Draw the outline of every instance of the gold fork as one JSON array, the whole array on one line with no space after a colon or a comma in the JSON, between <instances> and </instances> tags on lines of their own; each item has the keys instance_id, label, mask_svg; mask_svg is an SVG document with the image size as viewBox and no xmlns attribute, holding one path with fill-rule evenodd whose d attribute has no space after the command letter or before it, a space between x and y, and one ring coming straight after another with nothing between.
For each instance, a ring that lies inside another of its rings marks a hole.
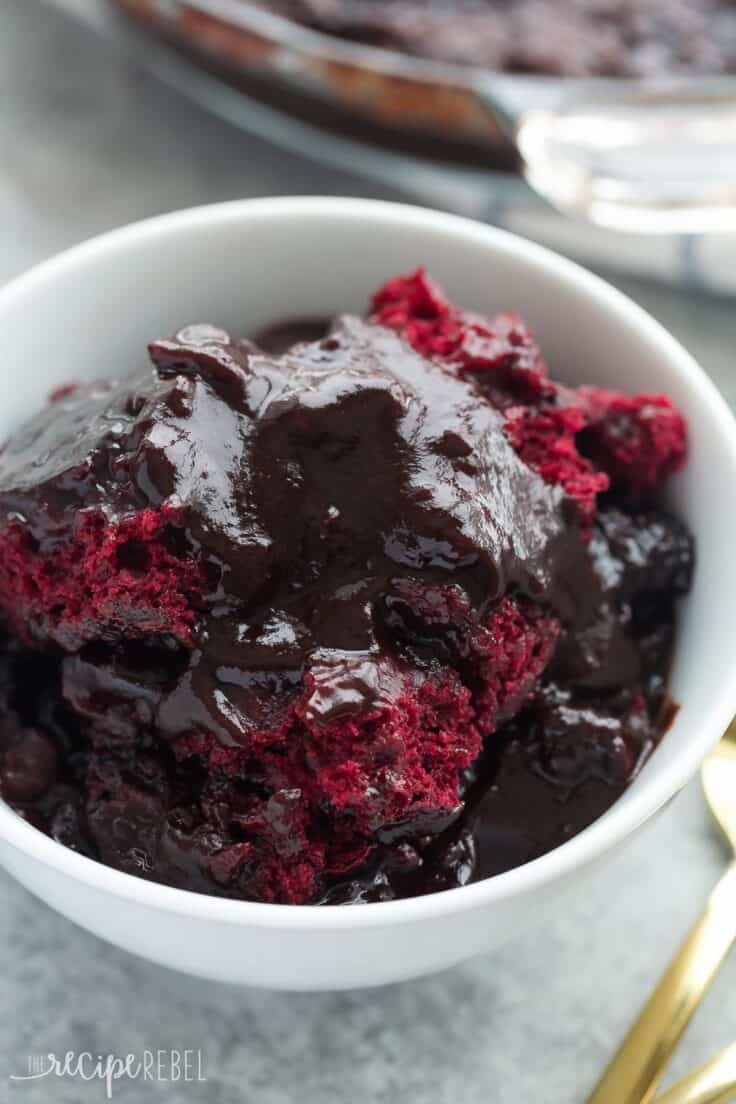
<instances>
[{"instance_id":1,"label":"gold fork","mask_svg":"<svg viewBox=\"0 0 736 1104\"><path fill-rule=\"evenodd\" d=\"M587 1104L650 1104L665 1068L681 1037L736 937L736 718L716 748L703 765L701 775L707 802L731 849L731 864L711 894L705 910L688 935L588 1100Z\"/></svg>"},{"instance_id":2,"label":"gold fork","mask_svg":"<svg viewBox=\"0 0 736 1104\"><path fill-rule=\"evenodd\" d=\"M698 1069L684 1078L666 1092L656 1097L655 1104L728 1104L736 1099L736 1043L728 1047Z\"/></svg>"}]
</instances>

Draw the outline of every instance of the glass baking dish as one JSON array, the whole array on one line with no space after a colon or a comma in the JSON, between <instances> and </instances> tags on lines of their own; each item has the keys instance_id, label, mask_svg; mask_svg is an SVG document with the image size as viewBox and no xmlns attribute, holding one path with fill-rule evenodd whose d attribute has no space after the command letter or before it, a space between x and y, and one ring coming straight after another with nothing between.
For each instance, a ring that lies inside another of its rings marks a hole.
<instances>
[{"instance_id":1,"label":"glass baking dish","mask_svg":"<svg viewBox=\"0 0 736 1104\"><path fill-rule=\"evenodd\" d=\"M736 78L678 78L648 81L537 77L502 74L424 59L344 40L303 27L244 0L114 0L126 12L235 81L259 83L260 94L321 125L337 126L360 140L375 136L404 150L508 171L520 167L533 188L557 207L607 227L643 232L693 232L736 229Z\"/></svg>"}]
</instances>

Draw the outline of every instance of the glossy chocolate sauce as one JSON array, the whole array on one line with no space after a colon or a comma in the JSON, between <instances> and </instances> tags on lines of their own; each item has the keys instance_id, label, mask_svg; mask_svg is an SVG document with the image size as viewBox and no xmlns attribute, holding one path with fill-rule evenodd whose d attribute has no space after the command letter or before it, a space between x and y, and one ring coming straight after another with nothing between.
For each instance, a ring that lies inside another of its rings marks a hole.
<instances>
[{"instance_id":1,"label":"glossy chocolate sauce","mask_svg":"<svg viewBox=\"0 0 736 1104\"><path fill-rule=\"evenodd\" d=\"M7 542L2 597L8 625L0 666L0 788L5 801L62 843L133 874L203 892L268 900L356 903L431 892L498 873L541 855L587 826L615 801L649 754L662 731L676 598L689 588L693 544L681 523L647 503L605 502L589 535L563 492L519 459L504 430L504 417L475 384L422 357L390 330L347 316L333 326L281 327L249 343L211 326L192 326L149 347L153 366L124 381L75 387L21 429L0 452L0 540Z\"/></svg>"}]
</instances>

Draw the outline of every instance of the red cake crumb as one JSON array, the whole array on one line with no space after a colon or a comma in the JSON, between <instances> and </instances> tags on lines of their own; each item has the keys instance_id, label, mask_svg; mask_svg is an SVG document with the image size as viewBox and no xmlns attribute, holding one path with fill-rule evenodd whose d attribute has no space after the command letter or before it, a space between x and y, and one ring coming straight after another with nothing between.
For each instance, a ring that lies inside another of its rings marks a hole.
<instances>
[{"instance_id":1,"label":"red cake crumb","mask_svg":"<svg viewBox=\"0 0 736 1104\"><path fill-rule=\"evenodd\" d=\"M584 437L587 450L595 463L606 471L615 489L636 496L653 490L668 476L679 470L686 460L686 421L667 396L655 394L626 395L619 392L583 386L577 392L587 425Z\"/></svg>"},{"instance_id":2,"label":"red cake crumb","mask_svg":"<svg viewBox=\"0 0 736 1104\"><path fill-rule=\"evenodd\" d=\"M517 316L506 313L489 319L450 305L440 288L429 279L422 268L412 274L391 280L372 299L373 321L398 330L415 349L464 373L473 373L484 392L506 414L508 435L518 454L548 482L560 485L579 506L585 525L593 519L596 494L607 488L608 482L577 449L574 435L586 424L582 412L558 409L558 387L547 378L547 369L530 331Z\"/></svg>"},{"instance_id":3,"label":"red cake crumb","mask_svg":"<svg viewBox=\"0 0 736 1104\"><path fill-rule=\"evenodd\" d=\"M324 795L334 808L351 816L359 832L372 833L383 825L442 811L450 812L456 805L458 773L479 754L480 736L473 722L470 693L450 670L425 681L409 674L395 687L393 699L380 711L343 717L323 725L310 719L308 706L312 685L310 675L306 681L306 702L296 710L306 729L300 742L318 793Z\"/></svg>"},{"instance_id":4,"label":"red cake crumb","mask_svg":"<svg viewBox=\"0 0 736 1104\"><path fill-rule=\"evenodd\" d=\"M458 807L458 774L477 757L482 743L468 689L450 671L422 680L413 673L402 673L395 681L392 700L369 712L356 712L322 723L309 708L315 685L314 673L306 675L304 692L287 722L276 730L255 734L251 745L226 749L214 738L199 734L179 739L173 747L180 762L195 755L226 784L247 776L255 754L269 794L254 798L238 820L239 829L258 842L253 856L258 895L263 899L290 902L308 899L319 877L347 871L367 858L381 833L405 825L436 827L437 818L451 820ZM325 817L332 825L325 847Z\"/></svg>"},{"instance_id":5,"label":"red cake crumb","mask_svg":"<svg viewBox=\"0 0 736 1104\"><path fill-rule=\"evenodd\" d=\"M283 726L253 734L245 746L224 748L216 739L200 733L179 739L173 747L180 762L196 756L225 786L251 774L255 756L268 795L251 798L238 820L238 828L256 842L250 856L259 899L292 903L309 898L322 878L347 872L368 859L378 840L403 826L436 832L446 820L449 825L458 807L458 774L478 756L483 738L507 717L514 714L533 689L553 653L559 629L557 621L524 602L505 597L483 629L475 629L466 644L474 689L467 688L450 670L424 678L392 668L384 679L390 695L381 708L322 721L313 707L321 672L308 671L303 692ZM433 586L431 599L418 602L417 612L430 618L464 615L468 607L453 598L453 587L446 587L445 603L438 600ZM332 825L324 847L325 817Z\"/></svg>"},{"instance_id":6,"label":"red cake crumb","mask_svg":"<svg viewBox=\"0 0 736 1104\"><path fill-rule=\"evenodd\" d=\"M554 387L547 378L547 371L539 349L530 332L521 319L513 313L502 313L490 319L450 304L437 284L420 268L410 275L397 277L386 284L374 295L372 302L372 321L399 331L421 354L453 364L460 372L477 373L491 389L501 388L494 396L500 404L514 401L513 395L530 400L554 395Z\"/></svg>"},{"instance_id":7,"label":"red cake crumb","mask_svg":"<svg viewBox=\"0 0 736 1104\"><path fill-rule=\"evenodd\" d=\"M566 493L578 503L584 524L589 525L595 515L597 496L609 488L609 477L603 472L597 471L591 462L579 453L576 443L576 434L586 426L586 418L582 411L575 407L567 408L551 406L540 410L518 408L507 412L506 432L516 451L523 461L536 470L546 482L562 486Z\"/></svg>"},{"instance_id":8,"label":"red cake crumb","mask_svg":"<svg viewBox=\"0 0 736 1104\"><path fill-rule=\"evenodd\" d=\"M506 431L518 455L548 483L560 485L580 509L583 526L588 529L595 515L596 498L611 486L634 497L649 491L684 464L686 452L685 420L665 395L629 396L618 392L586 387L575 391L550 381L539 350L528 328L518 316L506 313L487 318L451 305L441 288L421 269L388 281L372 298L373 321L399 331L415 349L464 373L473 373L485 395L507 415Z\"/></svg>"},{"instance_id":9,"label":"red cake crumb","mask_svg":"<svg viewBox=\"0 0 736 1104\"><path fill-rule=\"evenodd\" d=\"M474 720L484 736L490 734L508 716L513 714L532 690L552 656L560 629L558 620L522 598L504 597L483 626L474 626L470 620L471 608L467 598L455 586L426 583L411 579L397 579L385 600L388 612L387 623L390 628L406 635L416 644L424 639L432 648L462 663L466 683L474 688L471 703L475 712Z\"/></svg>"},{"instance_id":10,"label":"red cake crumb","mask_svg":"<svg viewBox=\"0 0 736 1104\"><path fill-rule=\"evenodd\" d=\"M201 567L192 559L179 554L172 538L177 526L178 511L166 505L157 510L147 509L113 524L98 512L81 512L71 540L39 553L29 532L19 522L11 522L0 535L0 607L6 610L21 638L32 636L49 637L71 648L80 646L86 639L125 636L138 638L167 633L188 642L196 616L195 609L205 586Z\"/></svg>"},{"instance_id":11,"label":"red cake crumb","mask_svg":"<svg viewBox=\"0 0 736 1104\"><path fill-rule=\"evenodd\" d=\"M560 630L559 621L526 602L505 597L495 610L484 628L476 631L470 639L470 650L474 660L478 687L473 696L473 704L476 711L476 722L485 734L493 731L503 720L516 713L532 691L547 666L554 652Z\"/></svg>"}]
</instances>

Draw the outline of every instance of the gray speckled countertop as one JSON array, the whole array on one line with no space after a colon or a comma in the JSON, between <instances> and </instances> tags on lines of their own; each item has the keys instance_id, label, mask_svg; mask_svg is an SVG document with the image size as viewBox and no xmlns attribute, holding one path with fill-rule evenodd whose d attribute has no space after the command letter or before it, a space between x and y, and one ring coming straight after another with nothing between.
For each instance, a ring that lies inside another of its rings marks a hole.
<instances>
[{"instance_id":1,"label":"gray speckled countertop","mask_svg":"<svg viewBox=\"0 0 736 1104\"><path fill-rule=\"evenodd\" d=\"M377 991L311 996L276 995L193 981L126 955L82 932L32 898L0 872L0 1100L29 1104L84 1104L105 1099L101 1084L59 1079L11 1083L9 1074L26 1072L28 1054L74 1050L121 1054L159 1049L201 1049L206 1084L120 1082L113 1099L139 1102L229 1104L340 1104L344 1102L422 1104L578 1104L695 914L726 860L694 784L590 881L576 905L503 950L442 975ZM0 0L0 280L66 245L117 224L170 208L240 196L288 192L366 192L359 182L322 170L230 130L129 67L110 49L32 0ZM685 342L736 404L733 305L618 281ZM736 1037L736 960L729 961L683 1043L673 1071L683 1072Z\"/></svg>"}]
</instances>

